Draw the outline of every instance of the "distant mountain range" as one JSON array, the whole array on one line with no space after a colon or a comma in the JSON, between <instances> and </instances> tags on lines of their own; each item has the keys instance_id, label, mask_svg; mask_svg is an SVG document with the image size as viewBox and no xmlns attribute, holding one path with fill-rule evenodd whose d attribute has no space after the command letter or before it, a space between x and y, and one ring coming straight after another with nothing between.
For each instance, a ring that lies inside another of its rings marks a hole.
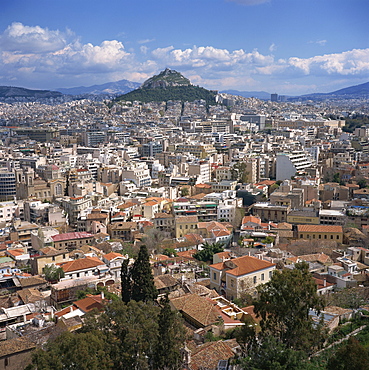
<instances>
[{"instance_id":1,"label":"distant mountain range","mask_svg":"<svg viewBox=\"0 0 369 370\"><path fill-rule=\"evenodd\" d=\"M79 95L90 94L94 95L105 94L110 94L115 95L120 94L124 94L129 92L140 87L140 83L128 81L123 79L115 82L111 82L99 85L95 85L87 87L83 86L71 88L61 88L55 89L63 94L72 95Z\"/></svg>"},{"instance_id":2,"label":"distant mountain range","mask_svg":"<svg viewBox=\"0 0 369 370\"><path fill-rule=\"evenodd\" d=\"M19 87L7 86L0 86L0 97L3 98L16 98L21 97L34 98L38 99L39 98L52 98L59 97L63 95L62 93L56 91L42 90L33 90Z\"/></svg>"},{"instance_id":3,"label":"distant mountain range","mask_svg":"<svg viewBox=\"0 0 369 370\"><path fill-rule=\"evenodd\" d=\"M328 93L321 93L307 94L302 97L323 98L331 96L346 97L351 97L353 98L358 97L369 96L369 82L365 83L348 87Z\"/></svg>"},{"instance_id":4,"label":"distant mountain range","mask_svg":"<svg viewBox=\"0 0 369 370\"><path fill-rule=\"evenodd\" d=\"M121 100L136 100L140 97L145 101L155 100L163 98L163 101L171 100L196 99L204 99L208 101L213 99L214 92L203 88L192 85L190 81L178 72L171 70L167 69L147 80L142 84L135 82L124 80L97 85L87 87L83 86L71 88L60 88L56 91L42 90L35 90L11 86L0 86L0 98L17 98L24 97L29 99L50 98L60 97L63 95L119 95ZM329 97L346 98L356 98L369 96L369 81L362 84L348 87L328 93L317 93L307 94L294 98L313 99L324 99ZM270 93L263 91L251 91L225 90L222 93L241 96L246 98L253 97L264 100L269 100L271 95ZM130 97L125 95L131 93Z\"/></svg>"}]
</instances>

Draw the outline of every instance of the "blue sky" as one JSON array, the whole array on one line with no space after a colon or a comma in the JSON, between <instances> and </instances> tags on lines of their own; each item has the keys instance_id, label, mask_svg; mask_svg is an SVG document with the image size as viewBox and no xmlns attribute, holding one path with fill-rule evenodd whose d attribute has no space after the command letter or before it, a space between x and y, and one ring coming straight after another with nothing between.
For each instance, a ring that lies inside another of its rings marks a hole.
<instances>
[{"instance_id":1,"label":"blue sky","mask_svg":"<svg viewBox=\"0 0 369 370\"><path fill-rule=\"evenodd\" d=\"M142 0L0 0L0 85L22 86L29 88L53 89L60 87L88 86L123 79L141 82L168 67L180 72L195 84L208 88L221 90L228 89L275 92L280 94L295 95L313 92L327 92L369 81L369 30L367 24L369 9L369 0Z\"/></svg>"}]
</instances>

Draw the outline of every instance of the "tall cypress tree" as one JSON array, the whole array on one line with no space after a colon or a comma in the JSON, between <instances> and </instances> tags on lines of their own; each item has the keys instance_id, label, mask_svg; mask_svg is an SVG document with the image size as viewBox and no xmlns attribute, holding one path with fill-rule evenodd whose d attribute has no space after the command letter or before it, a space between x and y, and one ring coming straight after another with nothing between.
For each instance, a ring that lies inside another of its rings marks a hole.
<instances>
[{"instance_id":1,"label":"tall cypress tree","mask_svg":"<svg viewBox=\"0 0 369 370\"><path fill-rule=\"evenodd\" d=\"M168 295L160 301L162 306L158 318L158 339L154 353L154 369L163 370L174 370L178 369L181 362L181 347L183 347L184 337L184 328L179 318L177 313L172 311L169 302Z\"/></svg>"},{"instance_id":2,"label":"tall cypress tree","mask_svg":"<svg viewBox=\"0 0 369 370\"><path fill-rule=\"evenodd\" d=\"M137 301L141 301L146 302L156 300L158 293L154 283L152 271L150 264L148 251L146 246L142 245L139 252L138 256L133 265L131 271L131 299Z\"/></svg>"},{"instance_id":3,"label":"tall cypress tree","mask_svg":"<svg viewBox=\"0 0 369 370\"><path fill-rule=\"evenodd\" d=\"M128 258L123 261L123 262L121 266L121 287L122 301L126 303L128 303L131 299L131 275L128 266L129 262Z\"/></svg>"}]
</instances>

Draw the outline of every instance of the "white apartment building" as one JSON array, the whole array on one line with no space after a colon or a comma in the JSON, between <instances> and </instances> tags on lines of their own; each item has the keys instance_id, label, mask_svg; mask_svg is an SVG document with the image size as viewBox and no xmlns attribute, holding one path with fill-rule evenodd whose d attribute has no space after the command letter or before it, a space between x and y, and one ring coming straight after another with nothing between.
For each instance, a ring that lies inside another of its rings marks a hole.
<instances>
[{"instance_id":1,"label":"white apartment building","mask_svg":"<svg viewBox=\"0 0 369 370\"><path fill-rule=\"evenodd\" d=\"M297 173L306 169L312 166L312 162L305 152L301 151L295 151L290 153L281 153L277 154L276 161L276 180L282 180L289 179Z\"/></svg>"},{"instance_id":2,"label":"white apartment building","mask_svg":"<svg viewBox=\"0 0 369 370\"><path fill-rule=\"evenodd\" d=\"M130 180L135 183L137 187L141 188L142 187L151 186L152 180L150 175L150 171L146 163L139 162L137 163L129 165L131 166L124 167L122 173L122 177L123 181L126 180Z\"/></svg>"},{"instance_id":3,"label":"white apartment building","mask_svg":"<svg viewBox=\"0 0 369 370\"><path fill-rule=\"evenodd\" d=\"M210 168L210 163L206 161L203 162L191 163L190 162L188 169L188 176L191 177L197 176L197 183L206 183L211 181Z\"/></svg>"}]
</instances>

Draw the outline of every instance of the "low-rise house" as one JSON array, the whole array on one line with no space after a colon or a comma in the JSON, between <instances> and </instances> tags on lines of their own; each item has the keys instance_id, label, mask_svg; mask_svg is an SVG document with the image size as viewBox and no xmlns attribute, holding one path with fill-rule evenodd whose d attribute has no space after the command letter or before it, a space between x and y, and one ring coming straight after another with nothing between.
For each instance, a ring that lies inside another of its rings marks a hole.
<instances>
[{"instance_id":1,"label":"low-rise house","mask_svg":"<svg viewBox=\"0 0 369 370\"><path fill-rule=\"evenodd\" d=\"M8 370L16 370L23 369L31 363L32 357L32 352L36 347L35 343L31 341L28 337L17 337L1 342L0 351L0 368Z\"/></svg>"},{"instance_id":2,"label":"low-rise house","mask_svg":"<svg viewBox=\"0 0 369 370\"><path fill-rule=\"evenodd\" d=\"M84 245L91 244L94 240L94 235L90 233L84 232L71 232L69 233L65 233L51 236L54 243L54 248L59 249L66 249L70 250L79 249Z\"/></svg>"},{"instance_id":3,"label":"low-rise house","mask_svg":"<svg viewBox=\"0 0 369 370\"><path fill-rule=\"evenodd\" d=\"M175 230L176 238L180 238L184 236L186 234L197 232L198 217L196 215L194 216L179 216L175 218Z\"/></svg>"},{"instance_id":4,"label":"low-rise house","mask_svg":"<svg viewBox=\"0 0 369 370\"><path fill-rule=\"evenodd\" d=\"M343 243L343 230L342 226L332 225L297 225L297 239L324 240L329 240L334 241L338 243Z\"/></svg>"},{"instance_id":5,"label":"low-rise house","mask_svg":"<svg viewBox=\"0 0 369 370\"><path fill-rule=\"evenodd\" d=\"M87 257L65 262L57 264L63 269L65 275L63 279L74 279L86 276L105 276L109 269L99 258L95 257Z\"/></svg>"},{"instance_id":6,"label":"low-rise house","mask_svg":"<svg viewBox=\"0 0 369 370\"><path fill-rule=\"evenodd\" d=\"M246 292L252 292L257 285L268 282L270 279L277 265L264 260L249 256L241 257L210 265L210 288L214 289L221 294L232 300L239 297Z\"/></svg>"},{"instance_id":7,"label":"low-rise house","mask_svg":"<svg viewBox=\"0 0 369 370\"><path fill-rule=\"evenodd\" d=\"M133 240L134 236L137 232L139 228L137 222L115 222L111 224L110 224L108 228L109 236L110 234L111 239L122 239L125 241L129 241Z\"/></svg>"},{"instance_id":8,"label":"low-rise house","mask_svg":"<svg viewBox=\"0 0 369 370\"><path fill-rule=\"evenodd\" d=\"M127 258L122 255L122 254L114 252L113 252L103 255L102 259L104 263L108 266L110 274L114 279L115 280L120 280L120 276L121 268L123 261Z\"/></svg>"},{"instance_id":9,"label":"low-rise house","mask_svg":"<svg viewBox=\"0 0 369 370\"><path fill-rule=\"evenodd\" d=\"M42 274L45 266L54 264L55 265L59 263L65 262L69 260L69 253L66 249L62 249L58 250L52 247L45 247L40 250L38 256L32 257L30 261L32 273L38 275Z\"/></svg>"}]
</instances>

